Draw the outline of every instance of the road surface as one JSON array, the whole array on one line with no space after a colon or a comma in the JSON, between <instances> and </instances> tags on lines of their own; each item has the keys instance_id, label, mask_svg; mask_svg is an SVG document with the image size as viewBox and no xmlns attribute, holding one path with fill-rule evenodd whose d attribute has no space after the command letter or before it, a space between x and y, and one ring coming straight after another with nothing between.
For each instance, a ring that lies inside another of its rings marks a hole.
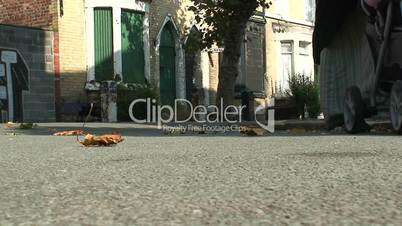
<instances>
[{"instance_id":1,"label":"road surface","mask_svg":"<svg viewBox=\"0 0 402 226\"><path fill-rule=\"evenodd\" d=\"M154 130L145 128L121 129L126 140L117 146L100 148L83 148L75 141L75 137L54 137L49 135L53 130L47 127L28 131L18 131L14 134L7 130L0 129L0 225L218 225L399 225L402 221L402 139L397 136L384 135L370 136L324 135L320 134L300 135L279 134L265 137L245 137L234 134L224 135L182 135L166 136ZM108 126L98 124L91 129L95 132L118 131L120 125Z\"/></svg>"}]
</instances>

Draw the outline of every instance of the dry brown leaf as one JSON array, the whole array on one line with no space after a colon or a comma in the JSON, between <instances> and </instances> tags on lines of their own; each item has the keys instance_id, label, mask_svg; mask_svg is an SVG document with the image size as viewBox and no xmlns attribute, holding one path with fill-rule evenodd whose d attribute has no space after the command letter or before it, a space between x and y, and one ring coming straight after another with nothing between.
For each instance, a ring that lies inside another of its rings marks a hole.
<instances>
[{"instance_id":1,"label":"dry brown leaf","mask_svg":"<svg viewBox=\"0 0 402 226\"><path fill-rule=\"evenodd\" d=\"M6 133L5 135L13 136L17 136L17 134L15 133Z\"/></svg>"},{"instance_id":2,"label":"dry brown leaf","mask_svg":"<svg viewBox=\"0 0 402 226\"><path fill-rule=\"evenodd\" d=\"M392 132L392 130L384 125L378 125L374 126L371 130L371 132L377 133L375 132L381 133L385 133Z\"/></svg>"},{"instance_id":3,"label":"dry brown leaf","mask_svg":"<svg viewBox=\"0 0 402 226\"><path fill-rule=\"evenodd\" d=\"M52 128L48 128L48 131L51 132L56 133L57 131L57 129Z\"/></svg>"},{"instance_id":4,"label":"dry brown leaf","mask_svg":"<svg viewBox=\"0 0 402 226\"><path fill-rule=\"evenodd\" d=\"M18 128L18 124L11 122L6 123L4 126L6 129L14 129Z\"/></svg>"},{"instance_id":5,"label":"dry brown leaf","mask_svg":"<svg viewBox=\"0 0 402 226\"><path fill-rule=\"evenodd\" d=\"M255 128L245 127L247 128L242 128L240 131L240 133L248 136L263 136L266 132L266 130L262 128Z\"/></svg>"},{"instance_id":6,"label":"dry brown leaf","mask_svg":"<svg viewBox=\"0 0 402 226\"><path fill-rule=\"evenodd\" d=\"M72 136L83 135L83 131L81 130L73 130L71 131L65 131L59 132L52 134L55 136Z\"/></svg>"},{"instance_id":7,"label":"dry brown leaf","mask_svg":"<svg viewBox=\"0 0 402 226\"><path fill-rule=\"evenodd\" d=\"M27 130L37 128L38 126L37 124L31 123L21 123L19 127L19 129Z\"/></svg>"},{"instance_id":8,"label":"dry brown leaf","mask_svg":"<svg viewBox=\"0 0 402 226\"><path fill-rule=\"evenodd\" d=\"M290 130L290 133L297 134L302 134L307 132L306 129L302 128L294 128Z\"/></svg>"},{"instance_id":9,"label":"dry brown leaf","mask_svg":"<svg viewBox=\"0 0 402 226\"><path fill-rule=\"evenodd\" d=\"M95 136L91 134L87 134L84 139L84 141L80 141L81 144L85 146L108 146L117 144L123 141L125 141L124 140L121 135L122 134L110 134L99 136Z\"/></svg>"},{"instance_id":10,"label":"dry brown leaf","mask_svg":"<svg viewBox=\"0 0 402 226\"><path fill-rule=\"evenodd\" d=\"M34 123L21 123L19 124L11 122L9 122L4 125L4 127L7 129L19 129L26 130L36 128L38 127L38 125Z\"/></svg>"}]
</instances>

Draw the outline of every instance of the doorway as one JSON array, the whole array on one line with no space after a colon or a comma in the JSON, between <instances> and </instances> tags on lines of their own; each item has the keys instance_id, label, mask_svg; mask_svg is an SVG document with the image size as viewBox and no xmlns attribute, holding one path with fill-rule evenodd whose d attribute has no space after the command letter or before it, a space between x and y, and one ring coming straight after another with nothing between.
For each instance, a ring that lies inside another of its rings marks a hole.
<instances>
[{"instance_id":1,"label":"doorway","mask_svg":"<svg viewBox=\"0 0 402 226\"><path fill-rule=\"evenodd\" d=\"M175 47L176 37L172 23L167 23L163 29L161 35L159 50L160 56L160 99L162 105L168 105L173 106L176 98L176 51Z\"/></svg>"}]
</instances>

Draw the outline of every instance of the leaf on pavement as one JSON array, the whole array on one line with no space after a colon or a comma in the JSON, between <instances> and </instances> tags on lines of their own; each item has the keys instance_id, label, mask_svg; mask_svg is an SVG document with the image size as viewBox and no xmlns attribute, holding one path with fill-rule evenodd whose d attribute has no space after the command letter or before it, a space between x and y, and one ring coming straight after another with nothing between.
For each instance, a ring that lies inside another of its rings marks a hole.
<instances>
[{"instance_id":1,"label":"leaf on pavement","mask_svg":"<svg viewBox=\"0 0 402 226\"><path fill-rule=\"evenodd\" d=\"M15 133L5 133L5 135L12 136L17 136L17 134Z\"/></svg>"},{"instance_id":2,"label":"leaf on pavement","mask_svg":"<svg viewBox=\"0 0 402 226\"><path fill-rule=\"evenodd\" d=\"M48 131L54 133L58 132L57 131L57 129L52 128L48 128Z\"/></svg>"},{"instance_id":3,"label":"leaf on pavement","mask_svg":"<svg viewBox=\"0 0 402 226\"><path fill-rule=\"evenodd\" d=\"M288 132L295 134L303 134L307 132L306 129L302 128L293 128Z\"/></svg>"},{"instance_id":4,"label":"leaf on pavement","mask_svg":"<svg viewBox=\"0 0 402 226\"><path fill-rule=\"evenodd\" d=\"M377 125L373 126L373 127L370 132L377 133L385 133L392 132L392 129L391 129L385 125Z\"/></svg>"},{"instance_id":5,"label":"leaf on pavement","mask_svg":"<svg viewBox=\"0 0 402 226\"><path fill-rule=\"evenodd\" d=\"M73 130L71 131L67 131L57 132L52 135L56 136L72 136L83 135L83 131L81 130Z\"/></svg>"},{"instance_id":6,"label":"leaf on pavement","mask_svg":"<svg viewBox=\"0 0 402 226\"><path fill-rule=\"evenodd\" d=\"M7 129L20 129L25 130L32 129L38 127L38 125L34 123L23 123L19 124L11 122L9 122L3 126Z\"/></svg>"},{"instance_id":7,"label":"leaf on pavement","mask_svg":"<svg viewBox=\"0 0 402 226\"><path fill-rule=\"evenodd\" d=\"M38 127L38 125L33 123L21 123L19 126L20 129L26 129L24 130L31 129Z\"/></svg>"},{"instance_id":8,"label":"leaf on pavement","mask_svg":"<svg viewBox=\"0 0 402 226\"><path fill-rule=\"evenodd\" d=\"M245 127L240 130L240 133L248 136L263 136L266 132L266 130L262 128L255 128Z\"/></svg>"},{"instance_id":9,"label":"leaf on pavement","mask_svg":"<svg viewBox=\"0 0 402 226\"><path fill-rule=\"evenodd\" d=\"M3 126L7 129L15 129L19 126L17 124L12 122L9 122L7 123Z\"/></svg>"},{"instance_id":10,"label":"leaf on pavement","mask_svg":"<svg viewBox=\"0 0 402 226\"><path fill-rule=\"evenodd\" d=\"M117 144L123 141L125 141L124 140L121 135L122 134L110 134L99 136L95 136L91 134L87 134L84 139L83 141L79 141L82 145L87 146L108 146Z\"/></svg>"}]
</instances>

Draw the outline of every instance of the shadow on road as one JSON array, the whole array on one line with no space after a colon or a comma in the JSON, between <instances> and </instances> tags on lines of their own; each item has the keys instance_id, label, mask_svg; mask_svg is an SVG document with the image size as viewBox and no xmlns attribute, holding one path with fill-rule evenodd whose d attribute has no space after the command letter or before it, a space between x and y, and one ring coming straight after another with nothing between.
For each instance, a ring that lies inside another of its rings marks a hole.
<instances>
[{"instance_id":1,"label":"shadow on road","mask_svg":"<svg viewBox=\"0 0 402 226\"><path fill-rule=\"evenodd\" d=\"M379 156L379 154L371 152L310 152L306 153L300 153L288 154L288 156L301 157L321 158L355 158L370 157L374 157Z\"/></svg>"}]
</instances>

